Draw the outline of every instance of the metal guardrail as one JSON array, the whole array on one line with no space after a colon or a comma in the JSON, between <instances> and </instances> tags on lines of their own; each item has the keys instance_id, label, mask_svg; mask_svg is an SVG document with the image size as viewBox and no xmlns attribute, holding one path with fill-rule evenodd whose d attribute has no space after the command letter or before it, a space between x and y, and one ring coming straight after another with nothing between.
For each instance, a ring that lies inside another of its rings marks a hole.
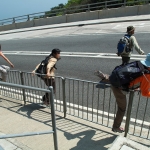
<instances>
[{"instance_id":1,"label":"metal guardrail","mask_svg":"<svg viewBox=\"0 0 150 150\"><path fill-rule=\"evenodd\" d=\"M36 91L45 92L49 93L49 96L50 94L49 100L51 104L51 111L52 125L52 129L54 130L50 131L36 132L23 133L17 134L12 134L4 135L0 136L0 139L11 138L20 137L31 136L38 135L49 134L53 134L54 144L54 146L55 150L58 150L58 144L57 140L56 125L55 112L54 101L53 92L53 88L51 85L48 90L40 88L28 86L16 84L3 82L0 81L0 86L11 87L11 88L13 87L14 88L27 90Z\"/></svg>"},{"instance_id":2,"label":"metal guardrail","mask_svg":"<svg viewBox=\"0 0 150 150\"><path fill-rule=\"evenodd\" d=\"M97 82L95 82L71 78L55 77L56 83L55 105L55 109L64 113L64 117L66 117L66 113L92 122L106 126L111 128L113 124L113 120L114 120L117 108L116 101L109 84L107 85L101 84L102 88L96 88ZM150 100L140 95L135 91L131 91L127 96L128 105L126 114L123 120L123 124L125 125L125 137L128 133L143 138L150 139ZM31 73L16 71L10 71L8 75L7 82L22 84L28 86L32 86L40 88L47 89L47 87L41 79L35 75L33 77ZM36 103L42 104L41 98L43 94L37 91L33 93L33 92L25 90L19 91L15 89L6 89L6 87L1 87L1 93L2 95L21 100L25 102ZM145 110L143 114L141 114L141 110ZM107 88L104 87L107 86Z\"/></svg>"},{"instance_id":3,"label":"metal guardrail","mask_svg":"<svg viewBox=\"0 0 150 150\"><path fill-rule=\"evenodd\" d=\"M150 0L134 0L130 1L126 0L109 0L111 1L106 1L102 2L89 4L83 5L77 5L79 6L65 8L52 10L45 12L41 12L29 14L27 15L19 16L11 18L0 20L0 25L4 25L16 23L21 22L29 21L33 19L48 18L46 17L60 16L62 15L76 13L90 11L106 9L122 7L127 6L139 5L148 4L150 3Z\"/></svg>"}]
</instances>

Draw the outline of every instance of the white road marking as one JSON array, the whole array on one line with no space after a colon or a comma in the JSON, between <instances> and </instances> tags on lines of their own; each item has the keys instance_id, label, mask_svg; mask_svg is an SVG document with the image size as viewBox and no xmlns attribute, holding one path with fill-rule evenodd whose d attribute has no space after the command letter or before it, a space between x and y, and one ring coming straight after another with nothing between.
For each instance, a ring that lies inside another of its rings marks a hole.
<instances>
[{"instance_id":1,"label":"white road marking","mask_svg":"<svg viewBox=\"0 0 150 150\"><path fill-rule=\"evenodd\" d=\"M111 59L109 58L114 59L120 59L122 58L116 55L118 54L112 53L97 53L81 52L61 52L61 57L77 57L92 58L106 58ZM50 54L50 52L43 52L39 51L41 52L33 51L3 51L4 54L11 55L17 55L21 56L25 55L30 56L46 56ZM136 60L138 60L145 59L146 55L142 55L132 54L131 57L131 59Z\"/></svg>"},{"instance_id":2,"label":"white road marking","mask_svg":"<svg viewBox=\"0 0 150 150\"><path fill-rule=\"evenodd\" d=\"M114 27L112 29L120 28L121 25L119 24Z\"/></svg>"}]
</instances>

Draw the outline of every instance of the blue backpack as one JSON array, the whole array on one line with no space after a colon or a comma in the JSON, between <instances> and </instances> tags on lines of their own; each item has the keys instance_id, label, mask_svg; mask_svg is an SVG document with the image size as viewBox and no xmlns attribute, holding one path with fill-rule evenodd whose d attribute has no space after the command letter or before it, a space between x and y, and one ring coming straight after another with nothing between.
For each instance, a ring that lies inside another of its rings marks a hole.
<instances>
[{"instance_id":1,"label":"blue backpack","mask_svg":"<svg viewBox=\"0 0 150 150\"><path fill-rule=\"evenodd\" d=\"M118 50L117 53L119 57L122 53L128 53L132 51L130 47L129 38L130 40L130 35L124 35L119 41L117 47Z\"/></svg>"},{"instance_id":2,"label":"blue backpack","mask_svg":"<svg viewBox=\"0 0 150 150\"><path fill-rule=\"evenodd\" d=\"M140 61L135 61L130 63L129 63L125 65L121 65L116 67L115 68L112 72L109 78L109 80L112 86L121 88L123 90L127 91L129 90L128 86L129 87L130 82L137 78L138 77L142 76L144 72L145 73L149 73L149 70L143 65L142 64Z\"/></svg>"}]
</instances>

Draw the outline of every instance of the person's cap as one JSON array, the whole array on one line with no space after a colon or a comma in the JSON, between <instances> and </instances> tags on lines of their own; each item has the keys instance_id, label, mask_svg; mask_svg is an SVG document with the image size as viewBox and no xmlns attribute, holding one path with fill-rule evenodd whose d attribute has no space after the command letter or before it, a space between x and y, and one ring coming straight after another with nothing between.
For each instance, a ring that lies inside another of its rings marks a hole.
<instances>
[{"instance_id":1,"label":"person's cap","mask_svg":"<svg viewBox=\"0 0 150 150\"><path fill-rule=\"evenodd\" d=\"M131 32L132 31L136 29L132 26L128 26L127 28L127 32Z\"/></svg>"},{"instance_id":2,"label":"person's cap","mask_svg":"<svg viewBox=\"0 0 150 150\"><path fill-rule=\"evenodd\" d=\"M148 53L145 60L142 60L140 61L144 66L149 67L150 67L150 53Z\"/></svg>"},{"instance_id":3,"label":"person's cap","mask_svg":"<svg viewBox=\"0 0 150 150\"><path fill-rule=\"evenodd\" d=\"M56 48L52 50L52 54L60 53L62 51L60 49Z\"/></svg>"}]
</instances>

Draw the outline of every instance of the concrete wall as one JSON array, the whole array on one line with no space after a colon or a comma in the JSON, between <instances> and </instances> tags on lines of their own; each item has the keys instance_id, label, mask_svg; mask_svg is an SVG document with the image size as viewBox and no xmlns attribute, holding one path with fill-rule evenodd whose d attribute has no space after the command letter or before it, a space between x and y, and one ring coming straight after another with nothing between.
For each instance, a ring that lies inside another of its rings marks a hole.
<instances>
[{"instance_id":1,"label":"concrete wall","mask_svg":"<svg viewBox=\"0 0 150 150\"><path fill-rule=\"evenodd\" d=\"M148 5L139 6L138 9L137 15L139 15L150 14L150 4Z\"/></svg>"},{"instance_id":2,"label":"concrete wall","mask_svg":"<svg viewBox=\"0 0 150 150\"><path fill-rule=\"evenodd\" d=\"M68 22L72 22L81 21L90 20L99 19L99 11L89 11L87 12L82 13L70 14L66 15L66 21Z\"/></svg>"},{"instance_id":3,"label":"concrete wall","mask_svg":"<svg viewBox=\"0 0 150 150\"><path fill-rule=\"evenodd\" d=\"M38 19L30 21L18 23L8 25L0 26L0 31L12 30L15 29L26 28L38 26L48 25L55 24L66 23L80 21L90 20L101 19L108 18L119 17L130 16L141 15L150 14L150 4L146 4L148 5L133 6L127 7L115 8L111 9L107 9L95 11L88 11L83 13L69 14L61 16L57 16L49 18Z\"/></svg>"},{"instance_id":4,"label":"concrete wall","mask_svg":"<svg viewBox=\"0 0 150 150\"><path fill-rule=\"evenodd\" d=\"M27 28L34 27L34 23L33 20L31 21L22 22L18 23L15 23L16 29Z\"/></svg>"},{"instance_id":5,"label":"concrete wall","mask_svg":"<svg viewBox=\"0 0 150 150\"><path fill-rule=\"evenodd\" d=\"M133 6L135 7L130 6L132 7L122 7L118 9L118 8L109 9L105 10L107 9L103 10L100 10L99 13L99 19L109 18L118 17L130 16L134 16L137 15L138 9L139 6Z\"/></svg>"}]
</instances>

